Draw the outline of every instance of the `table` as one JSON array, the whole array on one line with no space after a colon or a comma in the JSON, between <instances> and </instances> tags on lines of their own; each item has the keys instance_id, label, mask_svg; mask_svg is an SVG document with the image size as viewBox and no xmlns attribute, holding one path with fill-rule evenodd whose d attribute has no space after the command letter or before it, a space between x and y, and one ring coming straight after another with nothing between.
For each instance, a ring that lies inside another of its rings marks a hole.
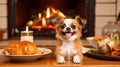
<instances>
[{"instance_id":1,"label":"table","mask_svg":"<svg viewBox=\"0 0 120 67\"><path fill-rule=\"evenodd\" d=\"M79 64L75 64L70 61L66 61L65 64L58 64L56 61L54 51L55 53L55 47L53 46L48 46L50 47L45 47L43 48L48 48L52 50L52 53L44 56L34 61L26 62L21 62L9 61L8 58L1 56L0 57L0 67L120 67L120 61L110 61L100 60L92 58L90 58L86 56L85 55L83 61Z\"/></svg>"}]
</instances>

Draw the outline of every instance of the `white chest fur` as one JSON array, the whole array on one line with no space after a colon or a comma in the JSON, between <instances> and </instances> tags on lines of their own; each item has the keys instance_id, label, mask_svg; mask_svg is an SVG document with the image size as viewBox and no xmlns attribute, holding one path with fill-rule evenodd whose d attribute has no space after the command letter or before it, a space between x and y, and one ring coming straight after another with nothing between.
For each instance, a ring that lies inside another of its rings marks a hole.
<instances>
[{"instance_id":1,"label":"white chest fur","mask_svg":"<svg viewBox=\"0 0 120 67\"><path fill-rule=\"evenodd\" d=\"M61 53L68 57L68 59L72 56L77 53L77 51L74 47L74 41L63 41L61 48L60 46Z\"/></svg>"}]
</instances>

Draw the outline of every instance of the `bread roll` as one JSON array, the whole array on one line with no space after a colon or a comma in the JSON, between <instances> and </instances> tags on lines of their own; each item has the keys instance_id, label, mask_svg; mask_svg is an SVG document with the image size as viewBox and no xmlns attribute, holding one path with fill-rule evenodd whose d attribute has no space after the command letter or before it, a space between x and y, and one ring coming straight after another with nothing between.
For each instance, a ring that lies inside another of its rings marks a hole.
<instances>
[{"instance_id":1,"label":"bread roll","mask_svg":"<svg viewBox=\"0 0 120 67\"><path fill-rule=\"evenodd\" d=\"M21 41L21 45L23 52L23 54L27 55L34 54L37 52L37 46L36 48L35 44L32 43L27 41L23 41L22 43Z\"/></svg>"},{"instance_id":2,"label":"bread roll","mask_svg":"<svg viewBox=\"0 0 120 67\"><path fill-rule=\"evenodd\" d=\"M7 47L6 46L3 50L3 54L4 53L7 55L31 55L37 53L38 49L37 49L36 45L30 42L26 41L18 42L20 41L12 41L14 42L10 42Z\"/></svg>"}]
</instances>

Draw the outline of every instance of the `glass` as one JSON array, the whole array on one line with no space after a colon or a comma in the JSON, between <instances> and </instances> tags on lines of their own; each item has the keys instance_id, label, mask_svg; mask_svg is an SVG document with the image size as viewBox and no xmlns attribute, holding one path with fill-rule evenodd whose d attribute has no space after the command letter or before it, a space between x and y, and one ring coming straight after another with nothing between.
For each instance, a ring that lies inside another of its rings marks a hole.
<instances>
[{"instance_id":1,"label":"glass","mask_svg":"<svg viewBox=\"0 0 120 67\"><path fill-rule=\"evenodd\" d=\"M120 19L117 23L119 24L117 24L119 28L119 35L120 33Z\"/></svg>"},{"instance_id":2,"label":"glass","mask_svg":"<svg viewBox=\"0 0 120 67\"><path fill-rule=\"evenodd\" d=\"M21 34L20 41L26 41L33 42L33 31L21 31Z\"/></svg>"},{"instance_id":3,"label":"glass","mask_svg":"<svg viewBox=\"0 0 120 67\"><path fill-rule=\"evenodd\" d=\"M110 21L106 24L108 25L105 25L102 29L102 35L111 35L111 33L119 33L119 28L117 24L117 22L111 21Z\"/></svg>"}]
</instances>

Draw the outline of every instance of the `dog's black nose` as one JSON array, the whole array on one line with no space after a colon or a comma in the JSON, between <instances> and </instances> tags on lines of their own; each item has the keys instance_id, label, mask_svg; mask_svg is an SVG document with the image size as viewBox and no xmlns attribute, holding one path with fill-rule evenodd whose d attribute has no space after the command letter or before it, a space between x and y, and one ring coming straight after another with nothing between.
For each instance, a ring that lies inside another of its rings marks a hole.
<instances>
[{"instance_id":1,"label":"dog's black nose","mask_svg":"<svg viewBox=\"0 0 120 67\"><path fill-rule=\"evenodd\" d=\"M71 31L70 27L67 27L66 29L69 33Z\"/></svg>"}]
</instances>

